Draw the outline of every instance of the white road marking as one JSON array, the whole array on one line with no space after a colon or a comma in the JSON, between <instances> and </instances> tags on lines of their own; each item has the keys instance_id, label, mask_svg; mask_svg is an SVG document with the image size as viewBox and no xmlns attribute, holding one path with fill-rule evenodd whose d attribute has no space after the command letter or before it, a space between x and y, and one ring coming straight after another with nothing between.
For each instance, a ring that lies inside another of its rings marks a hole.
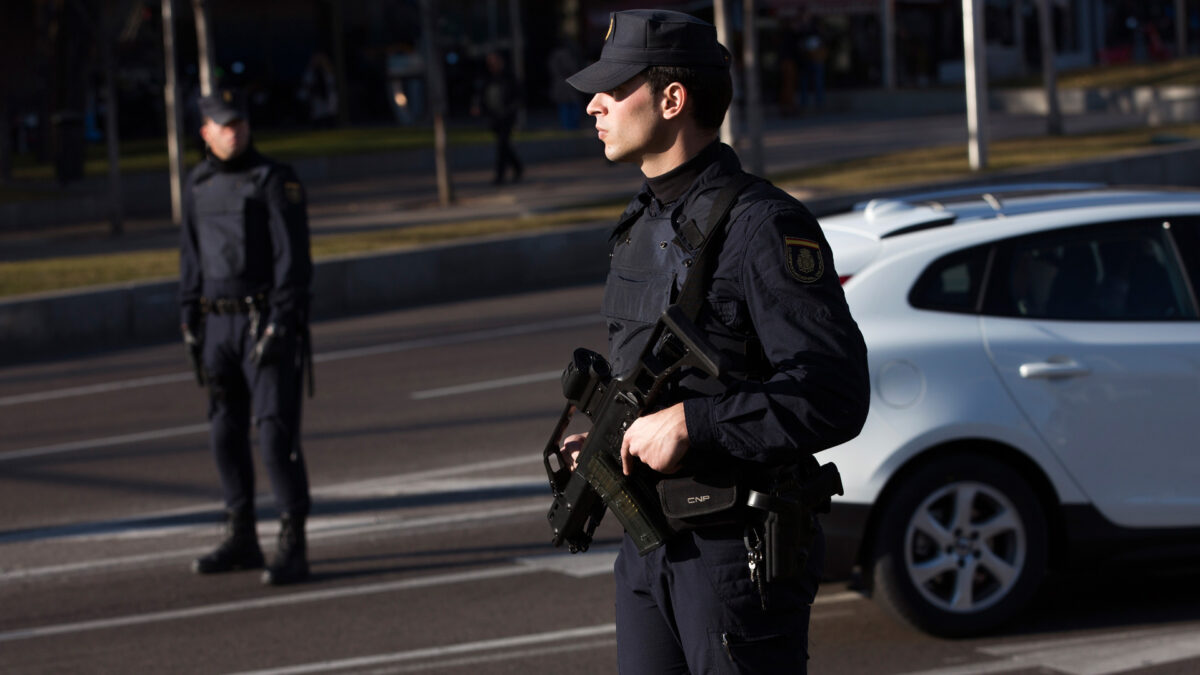
<instances>
[{"instance_id":1,"label":"white road marking","mask_svg":"<svg viewBox=\"0 0 1200 675\"><path fill-rule=\"evenodd\" d=\"M521 658L529 658L554 653L610 647L615 645L615 623L547 632L398 652L294 665L262 670L241 672L235 675L296 675L352 669L370 669L371 674L417 672L435 669L477 665ZM555 565L541 565L542 561L553 557L581 559L594 558L598 563L602 558L608 560L608 571L611 572L611 561L616 555L615 549L604 550L575 555L541 556L517 560L523 564L532 564L543 569L555 569ZM842 602L863 597L856 593L848 592L828 596L824 602ZM569 644L537 649L514 650L512 648L567 641ZM460 658L445 658L488 651L498 651L499 653ZM392 668L380 667L389 665L423 660L427 662ZM586 641L585 638L611 635L611 639ZM588 576L575 574L565 568L556 570L574 576ZM813 617L817 620L828 617L823 615Z\"/></svg>"},{"instance_id":2,"label":"white road marking","mask_svg":"<svg viewBox=\"0 0 1200 675\"><path fill-rule=\"evenodd\" d=\"M192 373L174 373L127 380L66 388L33 393L0 397L0 406L5 406L110 392L120 390L192 380L196 376Z\"/></svg>"},{"instance_id":3,"label":"white road marking","mask_svg":"<svg viewBox=\"0 0 1200 675\"><path fill-rule=\"evenodd\" d=\"M590 324L598 325L599 319L595 313L530 324L407 340L375 346L321 353L314 356L314 362L320 363L392 353L430 347L461 344L561 329L573 328ZM103 393L127 389L193 380L195 376L192 372L159 375L140 378L0 397L0 407L35 402Z\"/></svg>"},{"instance_id":4,"label":"white road marking","mask_svg":"<svg viewBox=\"0 0 1200 675\"><path fill-rule=\"evenodd\" d=\"M826 595L818 591L818 594L813 605L822 605L837 604L865 600L864 596L858 592L850 591Z\"/></svg>"},{"instance_id":5,"label":"white road marking","mask_svg":"<svg viewBox=\"0 0 1200 675\"><path fill-rule=\"evenodd\" d=\"M360 668L485 651L568 641L601 636L615 635L615 623L599 625L487 640L425 648L387 654L379 654L339 660L335 660L271 669L242 672L236 675L296 675L352 668Z\"/></svg>"},{"instance_id":6,"label":"white road marking","mask_svg":"<svg viewBox=\"0 0 1200 675\"><path fill-rule=\"evenodd\" d=\"M436 669L459 668L466 666L474 666L518 659L529 659L570 652L615 648L616 642L615 637L586 641L577 641L562 645L528 649L512 650L494 654L446 659L437 661L387 667L375 667L363 672L371 675L389 675L397 673L425 672ZM474 672L487 672L477 670Z\"/></svg>"},{"instance_id":7,"label":"white road marking","mask_svg":"<svg viewBox=\"0 0 1200 675\"><path fill-rule=\"evenodd\" d=\"M560 379L562 375L562 370L556 370L474 383L415 392L410 397L416 400L421 400L482 391Z\"/></svg>"},{"instance_id":8,"label":"white road marking","mask_svg":"<svg viewBox=\"0 0 1200 675\"><path fill-rule=\"evenodd\" d=\"M203 423L155 430L97 439L91 439L0 453L0 462L84 450L100 448L201 433L206 433L209 428L209 423Z\"/></svg>"},{"instance_id":9,"label":"white road marking","mask_svg":"<svg viewBox=\"0 0 1200 675\"><path fill-rule=\"evenodd\" d=\"M568 553L551 553L543 555L524 557L515 559L517 563L538 569L552 571L576 578L583 578L612 573L618 551L617 547L606 547L601 549L592 549L585 553L572 554Z\"/></svg>"},{"instance_id":10,"label":"white road marking","mask_svg":"<svg viewBox=\"0 0 1200 675\"><path fill-rule=\"evenodd\" d=\"M545 500L540 500L535 504L526 504L509 507L492 507L478 511L414 518L403 518L372 521L364 524L341 525L331 529L320 529L322 519L309 520L311 526L307 533L309 542L342 537L382 532L403 533L431 528L455 529L469 524L535 514L544 514L547 508ZM13 570L0 573L0 583L32 578L72 573L92 572L97 570L145 565L166 560L186 559L211 551L212 545L200 548L187 548L148 554L96 559L74 563ZM212 529L212 524L181 526L177 529ZM271 536L271 527L264 525L260 531L263 536Z\"/></svg>"},{"instance_id":11,"label":"white road marking","mask_svg":"<svg viewBox=\"0 0 1200 675\"><path fill-rule=\"evenodd\" d=\"M211 604L188 608L37 627L0 632L0 642L5 642L171 621L268 608L281 607L353 597L496 579L533 573L537 570L517 565L506 565L475 570L371 584L264 597L250 600Z\"/></svg>"},{"instance_id":12,"label":"white road marking","mask_svg":"<svg viewBox=\"0 0 1200 675\"><path fill-rule=\"evenodd\" d=\"M997 645L979 648L978 652L1001 660L921 671L909 675L969 675L1010 672L1020 670L1047 669L1066 675L1108 675L1157 666L1200 657L1200 626L1189 625L1097 634L1079 637Z\"/></svg>"}]
</instances>

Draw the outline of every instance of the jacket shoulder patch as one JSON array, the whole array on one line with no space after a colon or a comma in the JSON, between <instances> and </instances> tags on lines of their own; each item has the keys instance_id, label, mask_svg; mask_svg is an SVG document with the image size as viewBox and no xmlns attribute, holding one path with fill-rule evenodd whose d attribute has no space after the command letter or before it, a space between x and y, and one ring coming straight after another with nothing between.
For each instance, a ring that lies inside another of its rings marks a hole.
<instances>
[{"instance_id":1,"label":"jacket shoulder patch","mask_svg":"<svg viewBox=\"0 0 1200 675\"><path fill-rule=\"evenodd\" d=\"M813 283L821 279L824 272L824 262L821 247L816 241L795 237L785 237L784 254L788 270L792 277L803 283Z\"/></svg>"},{"instance_id":2,"label":"jacket shoulder patch","mask_svg":"<svg viewBox=\"0 0 1200 675\"><path fill-rule=\"evenodd\" d=\"M303 200L303 191L299 182L291 181L284 182L284 193L287 200L294 204L300 204Z\"/></svg>"}]
</instances>

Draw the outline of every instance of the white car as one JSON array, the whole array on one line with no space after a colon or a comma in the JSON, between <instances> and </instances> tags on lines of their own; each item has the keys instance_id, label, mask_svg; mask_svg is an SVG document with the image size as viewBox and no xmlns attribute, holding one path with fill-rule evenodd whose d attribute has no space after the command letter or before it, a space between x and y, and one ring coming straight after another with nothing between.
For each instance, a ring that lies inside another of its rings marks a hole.
<instances>
[{"instance_id":1,"label":"white car","mask_svg":"<svg viewBox=\"0 0 1200 675\"><path fill-rule=\"evenodd\" d=\"M1031 598L1048 569L1109 557L1200 550L1200 191L1025 185L873 201L852 212L821 218L850 306L868 344L872 390L871 411L860 437L818 456L839 466L845 491L824 521L828 543L827 568L835 573L856 567L865 590L902 619L934 635L959 636L984 632L1014 617Z\"/></svg>"}]
</instances>

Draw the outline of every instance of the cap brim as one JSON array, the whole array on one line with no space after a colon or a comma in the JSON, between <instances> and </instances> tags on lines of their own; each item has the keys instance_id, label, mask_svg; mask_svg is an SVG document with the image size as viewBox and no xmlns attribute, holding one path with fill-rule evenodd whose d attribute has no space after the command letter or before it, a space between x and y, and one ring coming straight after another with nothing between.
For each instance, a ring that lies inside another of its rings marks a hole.
<instances>
[{"instance_id":1,"label":"cap brim","mask_svg":"<svg viewBox=\"0 0 1200 675\"><path fill-rule=\"evenodd\" d=\"M569 85L582 92L592 94L611 91L646 69L649 65L641 63L628 63L600 60L585 68L566 80Z\"/></svg>"},{"instance_id":2,"label":"cap brim","mask_svg":"<svg viewBox=\"0 0 1200 675\"><path fill-rule=\"evenodd\" d=\"M214 122L222 126L226 126L239 119L244 119L244 115L235 110L226 109L214 111L207 116Z\"/></svg>"}]
</instances>

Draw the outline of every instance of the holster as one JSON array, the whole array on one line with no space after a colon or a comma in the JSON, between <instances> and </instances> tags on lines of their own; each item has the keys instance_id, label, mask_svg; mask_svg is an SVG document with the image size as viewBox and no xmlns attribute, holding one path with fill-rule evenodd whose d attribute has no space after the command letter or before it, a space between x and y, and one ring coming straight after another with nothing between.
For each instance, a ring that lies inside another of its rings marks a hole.
<instances>
[{"instance_id":1,"label":"holster","mask_svg":"<svg viewBox=\"0 0 1200 675\"><path fill-rule=\"evenodd\" d=\"M765 583L797 576L804 572L818 529L816 518L818 513L828 512L832 495L843 493L839 472L834 464L828 463L811 472L785 472L777 478L769 492L749 491L746 504L757 516L757 523L752 524L758 531L762 547L762 578Z\"/></svg>"}]
</instances>

